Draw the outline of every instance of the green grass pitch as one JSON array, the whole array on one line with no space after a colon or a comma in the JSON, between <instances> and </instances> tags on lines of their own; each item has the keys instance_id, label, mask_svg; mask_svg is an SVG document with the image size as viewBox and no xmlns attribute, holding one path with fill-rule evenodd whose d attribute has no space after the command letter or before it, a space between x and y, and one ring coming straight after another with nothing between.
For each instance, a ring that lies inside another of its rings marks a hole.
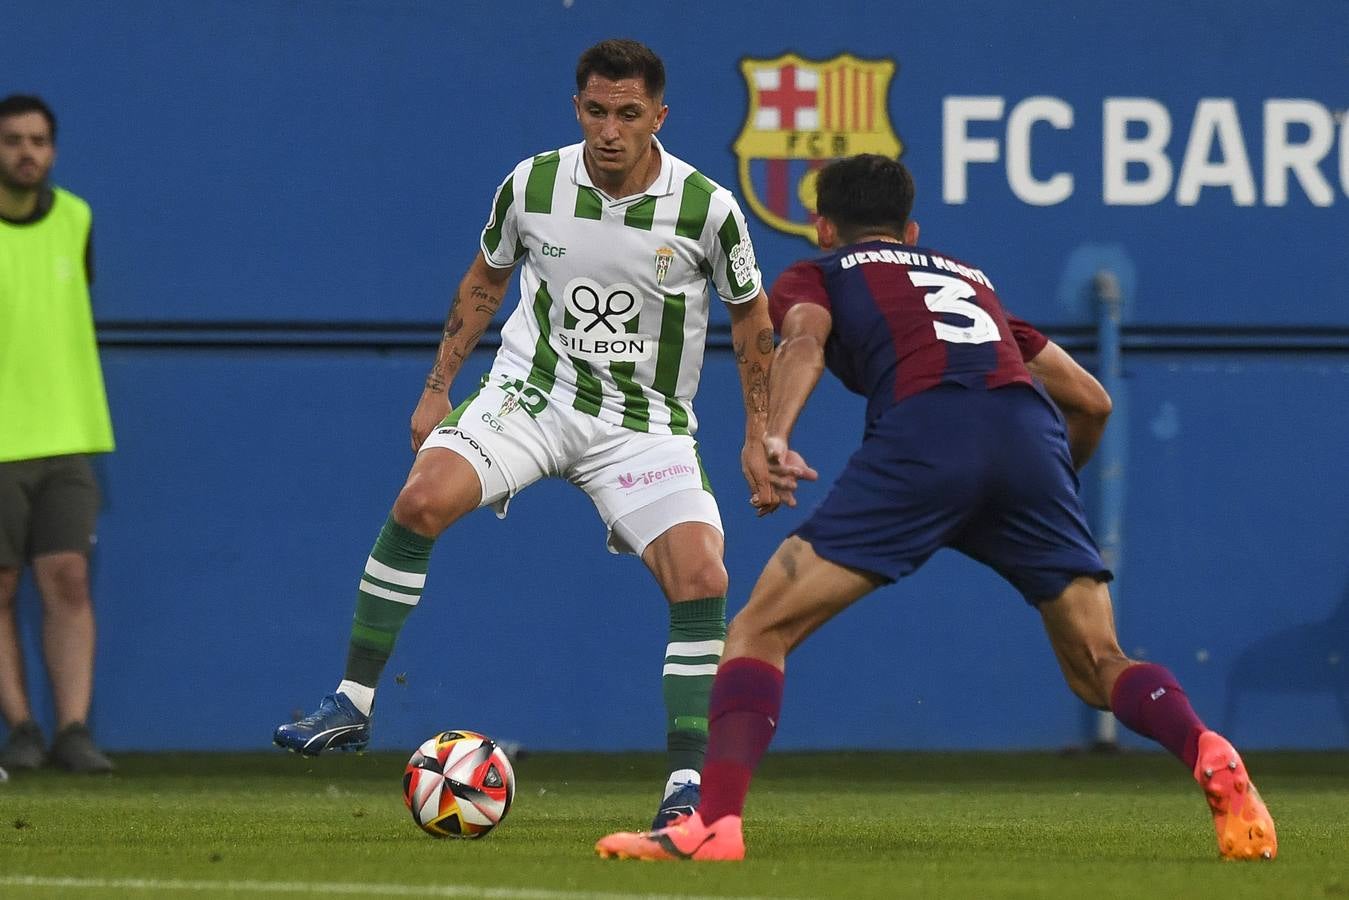
<instances>
[{"instance_id":1,"label":"green grass pitch","mask_svg":"<svg viewBox=\"0 0 1349 900\"><path fill-rule=\"evenodd\" d=\"M435 840L418 831L401 802L400 781L406 756L382 753L309 759L277 754L127 754L112 777L80 777L51 772L19 773L0 788L0 897L121 897L408 896L496 898L500 900L578 900L585 897L929 898L1042 897L1349 898L1349 753L1249 753L1246 760L1279 826L1280 858L1272 863L1221 862L1203 797L1179 764L1162 754L1056 756L1052 754L807 753L770 755L755 782L747 810L746 863L658 864L598 860L591 845L608 831L641 827L648 821L663 772L658 755L535 754L518 761L516 802L501 828L480 841Z\"/></svg>"}]
</instances>

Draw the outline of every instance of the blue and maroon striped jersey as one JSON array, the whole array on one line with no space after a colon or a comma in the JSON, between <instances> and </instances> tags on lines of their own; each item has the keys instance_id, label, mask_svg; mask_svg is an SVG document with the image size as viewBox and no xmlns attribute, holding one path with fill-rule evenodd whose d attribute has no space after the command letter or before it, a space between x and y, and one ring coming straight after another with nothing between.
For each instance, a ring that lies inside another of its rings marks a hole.
<instances>
[{"instance_id":1,"label":"blue and maroon striped jersey","mask_svg":"<svg viewBox=\"0 0 1349 900\"><path fill-rule=\"evenodd\" d=\"M826 366L851 390L868 398L868 426L898 401L940 384L953 383L980 389L992 389L1015 383L1034 384L1025 363L1044 348L1047 338L1025 322L1006 312L984 272L933 250L885 241L872 241L846 247L790 266L772 286L769 311L779 332L788 309L801 302L816 303L831 311L832 331L825 348Z\"/></svg>"}]
</instances>

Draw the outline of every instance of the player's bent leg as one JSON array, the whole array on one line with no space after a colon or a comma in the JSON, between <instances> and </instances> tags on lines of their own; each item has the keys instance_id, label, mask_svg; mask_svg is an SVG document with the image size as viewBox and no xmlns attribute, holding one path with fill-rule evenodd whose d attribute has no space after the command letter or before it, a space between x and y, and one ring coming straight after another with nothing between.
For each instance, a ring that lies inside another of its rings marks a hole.
<instances>
[{"instance_id":1,"label":"player's bent leg","mask_svg":"<svg viewBox=\"0 0 1349 900\"><path fill-rule=\"evenodd\" d=\"M741 825L744 802L752 775L768 747L776 728L784 679L782 668L787 653L824 622L884 581L876 576L835 564L818 556L808 543L794 536L779 548L755 587L748 605L733 622L724 658L714 683L710 707L710 731L701 805L696 814L668 828L646 833L620 833L604 837L595 847L600 857L654 860L741 860L745 852Z\"/></svg>"},{"instance_id":2,"label":"player's bent leg","mask_svg":"<svg viewBox=\"0 0 1349 900\"><path fill-rule=\"evenodd\" d=\"M603 837L595 846L596 853L604 859L635 859L653 861L736 861L744 859L745 851L740 816L724 816L711 826L704 824L697 812L669 827L641 833L620 832Z\"/></svg>"},{"instance_id":3,"label":"player's bent leg","mask_svg":"<svg viewBox=\"0 0 1349 900\"><path fill-rule=\"evenodd\" d=\"M343 679L335 691L325 696L313 713L275 728L273 740L278 746L309 756L332 750L359 751L369 745L375 688L406 620L421 598L434 539L454 521L476 508L484 494L477 470L455 451L433 447L421 451L367 560L359 588Z\"/></svg>"},{"instance_id":4,"label":"player's bent leg","mask_svg":"<svg viewBox=\"0 0 1349 900\"><path fill-rule=\"evenodd\" d=\"M670 527L648 543L640 555L669 600L669 631L662 674L662 691L667 717L667 746L668 776L651 830L666 828L689 816L699 806L701 774L707 743L708 708L711 686L724 645L726 633L726 602L727 576L722 559L723 539L719 530L704 522L681 522Z\"/></svg>"},{"instance_id":5,"label":"player's bent leg","mask_svg":"<svg viewBox=\"0 0 1349 900\"><path fill-rule=\"evenodd\" d=\"M433 540L453 523L479 506L484 493L484 486L477 469L460 453L444 447L427 447L418 454L409 475L394 504L392 518L402 526Z\"/></svg>"},{"instance_id":6,"label":"player's bent leg","mask_svg":"<svg viewBox=\"0 0 1349 900\"><path fill-rule=\"evenodd\" d=\"M728 585L728 576L723 563L724 540L720 531L708 523L689 521L672 525L648 544L641 554L642 561L652 573L667 598L672 604L709 597L725 597Z\"/></svg>"},{"instance_id":7,"label":"player's bent leg","mask_svg":"<svg viewBox=\"0 0 1349 900\"><path fill-rule=\"evenodd\" d=\"M750 599L731 624L723 658L752 657L783 670L787 654L827 621L886 581L877 575L838 564L819 556L807 541L793 535L783 542L769 561L752 591Z\"/></svg>"},{"instance_id":8,"label":"player's bent leg","mask_svg":"<svg viewBox=\"0 0 1349 900\"><path fill-rule=\"evenodd\" d=\"M1204 727L1174 676L1162 666L1127 659L1117 644L1108 588L1093 578L1075 578L1060 596L1039 606L1046 630L1069 685L1084 701L1099 708L1110 709L1130 729L1161 744L1188 767L1204 791L1213 818L1221 856L1230 859L1273 859L1277 854L1277 838L1274 823L1236 750L1220 735Z\"/></svg>"},{"instance_id":9,"label":"player's bent leg","mask_svg":"<svg viewBox=\"0 0 1349 900\"><path fill-rule=\"evenodd\" d=\"M709 714L709 739L700 812L701 821L714 828L724 820L739 823L752 777L773 739L780 713L785 676L783 669L786 654L821 624L871 590L883 579L824 560L803 539L791 538L780 547L753 590L750 601L731 626L726 651L713 686Z\"/></svg>"}]
</instances>

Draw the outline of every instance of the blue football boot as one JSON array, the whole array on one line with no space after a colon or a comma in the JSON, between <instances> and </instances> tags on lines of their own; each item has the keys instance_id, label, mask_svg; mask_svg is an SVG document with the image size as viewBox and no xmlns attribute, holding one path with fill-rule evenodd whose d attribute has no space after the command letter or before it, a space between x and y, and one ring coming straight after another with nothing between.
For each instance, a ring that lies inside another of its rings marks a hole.
<instances>
[{"instance_id":1,"label":"blue football boot","mask_svg":"<svg viewBox=\"0 0 1349 900\"><path fill-rule=\"evenodd\" d=\"M309 756L314 756L328 750L359 751L366 747L370 738L370 717L359 711L345 694L337 693L324 696L317 711L294 722L278 726L274 733L274 743L283 748Z\"/></svg>"},{"instance_id":2,"label":"blue football boot","mask_svg":"<svg viewBox=\"0 0 1349 900\"><path fill-rule=\"evenodd\" d=\"M701 797L700 784L692 782L685 782L663 800L653 821L651 831L657 831L674 826L693 814L700 802Z\"/></svg>"}]
</instances>

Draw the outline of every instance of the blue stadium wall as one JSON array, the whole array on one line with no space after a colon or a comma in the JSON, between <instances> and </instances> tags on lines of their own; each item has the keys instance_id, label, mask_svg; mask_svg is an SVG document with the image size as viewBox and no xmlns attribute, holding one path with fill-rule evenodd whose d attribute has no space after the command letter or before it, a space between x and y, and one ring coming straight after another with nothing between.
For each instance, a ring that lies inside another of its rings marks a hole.
<instances>
[{"instance_id":1,"label":"blue stadium wall","mask_svg":"<svg viewBox=\"0 0 1349 900\"><path fill-rule=\"evenodd\" d=\"M669 72L666 146L745 198L760 263L769 278L813 248L799 236L801 160L775 169L757 154L750 108L778 104L806 68L842 73L840 55L890 62L854 95L830 95L850 150L894 140L917 177L923 240L984 267L1010 307L1092 362L1095 311L1087 285L1100 268L1115 272L1124 290L1125 386L1117 400L1129 450L1118 622L1126 651L1172 667L1205 717L1248 747L1344 747L1349 735L1349 117L1349 7L1340 0L1104 4L697 2L667 9L607 0L446 4L427 0L213 0L185 5L56 1L7 9L9 43L0 90L43 93L61 115L59 182L90 199L96 215L97 314L119 450L99 463L107 498L95 563L99 648L94 725L110 749L265 747L274 724L311 705L339 679L359 569L410 462L406 428L454 284L472 255L494 186L519 158L575 140L572 72L578 51L603 36L637 36L663 53ZM403 634L380 696L376 745L406 749L442 726L472 727L537 748L659 748L664 604L638 561L610 556L587 498L563 484L545 483L518 497L506 522L480 512L454 527L437 546L426 596ZM1034 612L992 574L950 552L848 612L792 658L780 747L1049 748L1082 742L1090 719L1063 686ZM755 521L739 474L740 396L720 314L698 403L704 457L724 508L734 610L776 544L824 492L808 487L803 508ZM841 468L861 429L861 403L831 383L823 386L800 427L799 445L827 479ZM51 718L37 651L38 603L29 585L22 599L31 677ZM797 119L796 148L819 147L809 119ZM461 386L491 362L476 353ZM1097 468L1083 476L1095 512Z\"/></svg>"}]
</instances>

